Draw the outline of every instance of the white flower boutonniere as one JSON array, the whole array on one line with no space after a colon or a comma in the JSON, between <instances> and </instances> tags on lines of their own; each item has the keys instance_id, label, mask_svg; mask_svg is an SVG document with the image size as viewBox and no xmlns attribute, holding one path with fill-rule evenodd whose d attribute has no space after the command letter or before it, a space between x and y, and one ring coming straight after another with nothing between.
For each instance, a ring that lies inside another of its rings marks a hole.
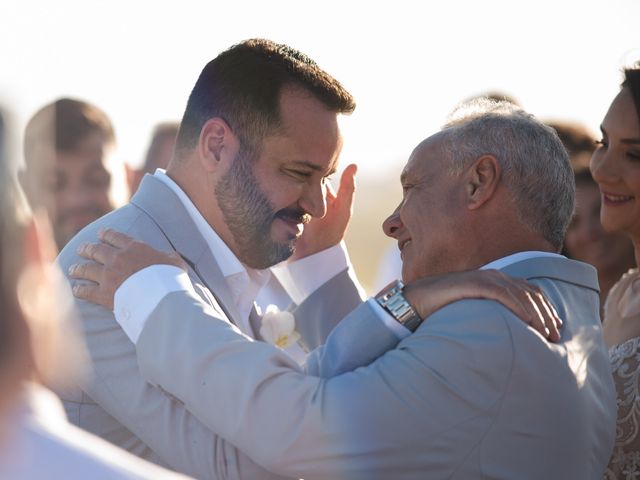
<instances>
[{"instance_id":1,"label":"white flower boutonniere","mask_svg":"<svg viewBox=\"0 0 640 480\"><path fill-rule=\"evenodd\" d=\"M282 349L284 349L297 342L300 338L300 334L295 331L295 319L292 313L285 311L280 311L276 305L268 305L262 319L262 324L260 330L260 334L264 340Z\"/></svg>"}]
</instances>

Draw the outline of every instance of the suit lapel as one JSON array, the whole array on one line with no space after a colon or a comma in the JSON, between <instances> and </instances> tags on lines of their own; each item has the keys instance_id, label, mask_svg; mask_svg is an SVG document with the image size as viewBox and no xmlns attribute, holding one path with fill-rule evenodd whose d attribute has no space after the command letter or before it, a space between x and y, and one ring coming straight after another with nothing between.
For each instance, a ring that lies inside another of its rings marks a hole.
<instances>
[{"instance_id":1,"label":"suit lapel","mask_svg":"<svg viewBox=\"0 0 640 480\"><path fill-rule=\"evenodd\" d=\"M236 323L239 315L230 292L220 269L208 245L177 195L166 185L160 180L150 175L145 175L138 190L130 202L137 206L150 216L162 231L174 248L190 265L196 274L215 297L231 322Z\"/></svg>"},{"instance_id":2,"label":"suit lapel","mask_svg":"<svg viewBox=\"0 0 640 480\"><path fill-rule=\"evenodd\" d=\"M539 257L516 262L501 269L503 272L514 277L518 277L527 279L542 278L551 278L594 290L598 293L599 289L596 270L591 265L577 261L559 257Z\"/></svg>"}]
</instances>

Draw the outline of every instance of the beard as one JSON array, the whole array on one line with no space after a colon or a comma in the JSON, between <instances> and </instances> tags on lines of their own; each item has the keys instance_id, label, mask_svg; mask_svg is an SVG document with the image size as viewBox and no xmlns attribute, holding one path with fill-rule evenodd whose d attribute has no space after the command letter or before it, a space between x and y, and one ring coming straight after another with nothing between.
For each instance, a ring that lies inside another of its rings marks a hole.
<instances>
[{"instance_id":1,"label":"beard","mask_svg":"<svg viewBox=\"0 0 640 480\"><path fill-rule=\"evenodd\" d=\"M252 159L246 150L242 146L229 170L220 180L214 191L215 196L228 228L232 235L237 249L236 254L240 261L252 268L261 269L267 268L288 259L295 250L295 237L284 243L275 242L271 237L271 227L274 220L279 218L304 224L310 220L310 216L301 208L287 208L276 211L258 184L251 167Z\"/></svg>"}]
</instances>

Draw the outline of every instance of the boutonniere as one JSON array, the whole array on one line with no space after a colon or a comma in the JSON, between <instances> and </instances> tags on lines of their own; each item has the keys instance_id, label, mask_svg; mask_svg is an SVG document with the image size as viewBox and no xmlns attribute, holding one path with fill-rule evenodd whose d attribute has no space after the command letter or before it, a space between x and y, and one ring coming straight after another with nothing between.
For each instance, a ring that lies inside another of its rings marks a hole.
<instances>
[{"instance_id":1,"label":"boutonniere","mask_svg":"<svg viewBox=\"0 0 640 480\"><path fill-rule=\"evenodd\" d=\"M268 305L262 318L262 324L260 330L260 334L264 340L282 349L284 349L297 342L300 338L300 334L295 331L295 319L293 313L286 311L280 311L276 305Z\"/></svg>"}]
</instances>

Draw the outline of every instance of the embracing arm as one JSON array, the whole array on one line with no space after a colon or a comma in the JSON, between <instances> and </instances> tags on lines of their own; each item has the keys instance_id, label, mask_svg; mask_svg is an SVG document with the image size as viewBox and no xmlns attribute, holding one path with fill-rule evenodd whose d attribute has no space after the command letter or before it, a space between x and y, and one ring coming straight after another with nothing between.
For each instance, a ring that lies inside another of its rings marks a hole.
<instances>
[{"instance_id":1,"label":"embracing arm","mask_svg":"<svg viewBox=\"0 0 640 480\"><path fill-rule=\"evenodd\" d=\"M558 327L561 323L553 307L545 298L537 287L517 278L512 278L494 269L483 271L457 272L417 280L406 287L405 294L421 318L425 318L449 303L466 298L483 298L497 300L511 310L520 318L551 340L557 340L559 336ZM80 250L81 256L98 262L75 265L72 269L72 277L92 280L94 285L74 285L74 295L111 308L114 292L130 275L150 265L169 264L184 269L184 262L177 256L158 251L124 234L111 230L100 232L100 238L104 243L86 243ZM366 308L378 313L365 323L350 320L334 330L327 343L310 356L307 363L309 371L324 378L365 365L397 344L399 340L410 333L377 306L373 300L368 300ZM130 278L128 284L135 283Z\"/></svg>"},{"instance_id":2,"label":"embracing arm","mask_svg":"<svg viewBox=\"0 0 640 480\"><path fill-rule=\"evenodd\" d=\"M217 435L190 413L181 401L162 390L146 382L138 367L134 346L117 323L111 310L79 299L76 304L81 317L84 336L90 354L92 377L82 388L91 399L113 419L92 410L93 406L88 404L83 414L85 419L83 425L115 441L122 439L121 447L131 448L132 437L112 437L119 434L114 419L142 441L166 464L172 468L198 478L218 480L226 479L257 478L271 479L279 478L261 468L234 446ZM72 253L77 246L72 243L58 259L64 268L81 259Z\"/></svg>"},{"instance_id":3,"label":"embracing arm","mask_svg":"<svg viewBox=\"0 0 640 480\"><path fill-rule=\"evenodd\" d=\"M472 441L477 441L495 413L491 410L506 384L511 358L511 347L501 318L459 321L441 316L366 367L325 379L305 374L285 353L266 343L248 341L227 324L210 321L208 307L184 292L175 292L162 301L143 330L137 346L138 360L142 373L148 380L177 395L193 413L211 428L246 452L262 466L281 475L309 478L390 478L402 470L416 472L437 455L439 441L452 445L457 441L455 425L463 418L484 417L473 424ZM364 304L352 313L352 321L376 321ZM469 337L477 340L471 351L467 344ZM473 384L473 395L460 394L468 389ZM187 326L179 319L186 315L190 318ZM173 365L170 374L163 366ZM460 375L466 369L476 373Z\"/></svg>"}]
</instances>

